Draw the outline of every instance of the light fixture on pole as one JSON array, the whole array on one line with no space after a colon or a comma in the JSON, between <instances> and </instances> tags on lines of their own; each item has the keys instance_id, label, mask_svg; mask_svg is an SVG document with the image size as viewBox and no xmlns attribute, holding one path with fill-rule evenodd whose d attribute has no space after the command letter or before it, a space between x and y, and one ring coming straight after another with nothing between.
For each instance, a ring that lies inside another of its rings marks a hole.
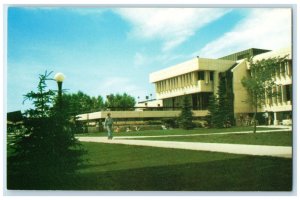
<instances>
[{"instance_id":1,"label":"light fixture on pole","mask_svg":"<svg viewBox=\"0 0 300 200\"><path fill-rule=\"evenodd\" d=\"M54 77L54 80L57 82L58 86L58 102L60 106L61 109L61 105L62 91L62 84L65 78L64 74L59 72L60 73L56 73Z\"/></svg>"}]
</instances>

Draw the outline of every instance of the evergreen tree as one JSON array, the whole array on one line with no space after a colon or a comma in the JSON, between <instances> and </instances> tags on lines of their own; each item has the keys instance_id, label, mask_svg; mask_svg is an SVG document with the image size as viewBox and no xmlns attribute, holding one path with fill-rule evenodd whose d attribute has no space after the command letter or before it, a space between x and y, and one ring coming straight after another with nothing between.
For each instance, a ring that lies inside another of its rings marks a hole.
<instances>
[{"instance_id":1,"label":"evergreen tree","mask_svg":"<svg viewBox=\"0 0 300 200\"><path fill-rule=\"evenodd\" d=\"M187 96L184 96L183 101L182 109L180 114L179 117L179 127L187 130L189 129L193 129L195 126L192 120L193 120L193 114L191 106L189 100Z\"/></svg>"},{"instance_id":2,"label":"evergreen tree","mask_svg":"<svg viewBox=\"0 0 300 200\"><path fill-rule=\"evenodd\" d=\"M215 127L215 123L216 125L218 121L218 109L219 111L217 99L215 95L211 95L209 98L209 100L208 111L209 111L207 116L205 118L207 122L209 127Z\"/></svg>"},{"instance_id":3,"label":"evergreen tree","mask_svg":"<svg viewBox=\"0 0 300 200\"><path fill-rule=\"evenodd\" d=\"M233 124L234 120L232 98L232 94L226 83L226 78L223 74L220 78L220 83L219 83L217 96L213 95L211 95L208 108L209 114L207 118L210 127L214 127L218 128L229 127Z\"/></svg>"},{"instance_id":4,"label":"evergreen tree","mask_svg":"<svg viewBox=\"0 0 300 200\"><path fill-rule=\"evenodd\" d=\"M19 179L26 177L31 177L22 181L28 181L28 187L30 185L30 181L46 182L51 180L54 181L62 175L69 173L76 169L76 168L81 161L81 156L84 152L84 151L72 132L69 116L61 107L56 104L55 92L51 90L46 90L46 80L53 80L49 78L51 73L44 72L46 73L40 76L37 93L32 91L25 95L25 100L29 100L33 101L34 109L30 109L25 112L24 122L25 130L15 137L15 139L11 145L14 150L8 160L8 171L14 174L9 173L11 180L20 181ZM9 181L8 188L11 185ZM13 177L19 177L14 179Z\"/></svg>"}]
</instances>

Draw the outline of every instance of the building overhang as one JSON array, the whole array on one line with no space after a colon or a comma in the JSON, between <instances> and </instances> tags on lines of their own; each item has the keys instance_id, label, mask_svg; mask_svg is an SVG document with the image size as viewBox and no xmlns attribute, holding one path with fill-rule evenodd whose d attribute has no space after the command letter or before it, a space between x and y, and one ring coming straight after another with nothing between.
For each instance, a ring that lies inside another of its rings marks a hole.
<instances>
[{"instance_id":1,"label":"building overhang","mask_svg":"<svg viewBox=\"0 0 300 200\"><path fill-rule=\"evenodd\" d=\"M227 70L236 63L235 62L235 61L216 59L200 58L195 58L190 60L171 67L154 72L150 74L149 79L151 83L155 83L156 82L185 74L202 70L211 71L216 71L223 72Z\"/></svg>"}]
</instances>

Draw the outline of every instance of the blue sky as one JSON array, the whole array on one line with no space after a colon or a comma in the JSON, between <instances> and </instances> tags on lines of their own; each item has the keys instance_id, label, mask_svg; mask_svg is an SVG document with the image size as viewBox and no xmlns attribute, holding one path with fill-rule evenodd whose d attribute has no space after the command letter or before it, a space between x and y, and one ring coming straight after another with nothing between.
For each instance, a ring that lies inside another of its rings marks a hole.
<instances>
[{"instance_id":1,"label":"blue sky","mask_svg":"<svg viewBox=\"0 0 300 200\"><path fill-rule=\"evenodd\" d=\"M143 101L146 95L155 94L153 84L149 83L149 73L183 62L197 56L209 58L217 58L231 53L249 48L279 49L291 45L291 10L276 8L149 8L118 8L42 7L9 7L7 14L7 111L24 110L31 106L29 102L23 103L23 95L32 90L36 90L39 75L46 71L61 72L66 76L63 86L70 93L75 93L80 90L92 96L105 96L111 93L127 93ZM47 83L50 89L56 89L56 83L52 81Z\"/></svg>"}]
</instances>

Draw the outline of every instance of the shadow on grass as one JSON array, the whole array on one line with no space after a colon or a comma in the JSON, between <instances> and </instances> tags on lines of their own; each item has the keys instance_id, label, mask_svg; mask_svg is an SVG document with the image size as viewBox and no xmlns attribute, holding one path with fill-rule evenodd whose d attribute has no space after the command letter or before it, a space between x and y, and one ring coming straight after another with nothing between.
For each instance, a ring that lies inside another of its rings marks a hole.
<instances>
[{"instance_id":1,"label":"shadow on grass","mask_svg":"<svg viewBox=\"0 0 300 200\"><path fill-rule=\"evenodd\" d=\"M46 178L41 177L17 177L8 175L8 183L9 189L42 190L106 190L129 191L290 191L292 188L292 160L279 158L245 156L240 158L207 162L201 162L140 168L134 169L120 170L101 172L85 172L63 175L64 176L57 175ZM91 167L96 167L93 165L89 166L85 165L84 168Z\"/></svg>"}]
</instances>

